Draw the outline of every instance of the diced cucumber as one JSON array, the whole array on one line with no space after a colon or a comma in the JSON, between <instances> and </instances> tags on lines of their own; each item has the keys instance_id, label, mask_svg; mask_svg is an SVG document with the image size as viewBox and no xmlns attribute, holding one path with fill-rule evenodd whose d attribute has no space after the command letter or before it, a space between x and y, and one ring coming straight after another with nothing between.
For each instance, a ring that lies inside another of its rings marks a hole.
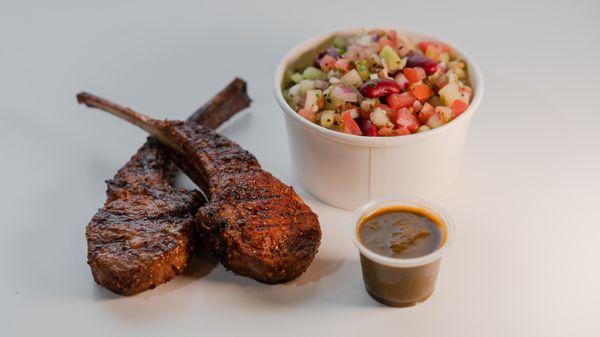
<instances>
[{"instance_id":1,"label":"diced cucumber","mask_svg":"<svg viewBox=\"0 0 600 337\"><path fill-rule=\"evenodd\" d=\"M302 76L304 79L313 80L317 80L315 79L321 80L325 79L325 74L320 70L314 67L310 66L304 70Z\"/></svg>"},{"instance_id":2,"label":"diced cucumber","mask_svg":"<svg viewBox=\"0 0 600 337\"><path fill-rule=\"evenodd\" d=\"M448 64L448 69L452 70L456 75L457 75L458 79L464 79L467 77L466 68L464 63L460 61L450 61Z\"/></svg>"},{"instance_id":3,"label":"diced cucumber","mask_svg":"<svg viewBox=\"0 0 600 337\"><path fill-rule=\"evenodd\" d=\"M369 79L369 70L366 64L366 62L365 60L361 60L357 62L357 64L356 69L361 78L361 80L365 81Z\"/></svg>"},{"instance_id":4,"label":"diced cucumber","mask_svg":"<svg viewBox=\"0 0 600 337\"><path fill-rule=\"evenodd\" d=\"M400 69L401 63L401 59L397 53L393 50L393 48L388 45L385 45L382 49L379 54L379 56L384 64L385 64L390 72L394 72Z\"/></svg>"},{"instance_id":5,"label":"diced cucumber","mask_svg":"<svg viewBox=\"0 0 600 337\"><path fill-rule=\"evenodd\" d=\"M461 92L459 87L456 82L450 82L443 87L443 88L439 90L439 94L443 104L446 106L451 106L453 102L457 99L469 104L469 98L467 94Z\"/></svg>"},{"instance_id":6,"label":"diced cucumber","mask_svg":"<svg viewBox=\"0 0 600 337\"><path fill-rule=\"evenodd\" d=\"M302 74L298 73L294 73L291 77L291 80L296 83L299 83L303 78Z\"/></svg>"},{"instance_id":7,"label":"diced cucumber","mask_svg":"<svg viewBox=\"0 0 600 337\"><path fill-rule=\"evenodd\" d=\"M339 36L335 37L332 43L335 48L346 48L347 44L345 39Z\"/></svg>"},{"instance_id":8,"label":"diced cucumber","mask_svg":"<svg viewBox=\"0 0 600 337\"><path fill-rule=\"evenodd\" d=\"M314 81L310 80L301 80L299 84L301 93L303 94L310 90L314 89L315 87Z\"/></svg>"},{"instance_id":9,"label":"diced cucumber","mask_svg":"<svg viewBox=\"0 0 600 337\"><path fill-rule=\"evenodd\" d=\"M348 72L341 78L341 82L347 85L351 86L358 87L362 85L362 81L361 77L357 71L356 69L352 69L352 70Z\"/></svg>"},{"instance_id":10,"label":"diced cucumber","mask_svg":"<svg viewBox=\"0 0 600 337\"><path fill-rule=\"evenodd\" d=\"M331 110L327 110L323 112L320 119L321 126L328 128L330 128L333 126L334 122L334 116L335 112Z\"/></svg>"},{"instance_id":11,"label":"diced cucumber","mask_svg":"<svg viewBox=\"0 0 600 337\"><path fill-rule=\"evenodd\" d=\"M431 128L426 125L422 125L417 129L417 133L419 133L431 130Z\"/></svg>"}]
</instances>

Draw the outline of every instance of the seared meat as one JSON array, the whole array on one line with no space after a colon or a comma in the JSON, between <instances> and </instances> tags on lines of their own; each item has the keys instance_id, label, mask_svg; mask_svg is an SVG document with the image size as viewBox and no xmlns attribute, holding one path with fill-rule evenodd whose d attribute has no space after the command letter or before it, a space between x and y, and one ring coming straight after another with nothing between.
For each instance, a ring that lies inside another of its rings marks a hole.
<instances>
[{"instance_id":1,"label":"seared meat","mask_svg":"<svg viewBox=\"0 0 600 337\"><path fill-rule=\"evenodd\" d=\"M317 217L292 189L261 168L255 157L235 143L207 128L182 122L159 122L167 137L183 151L176 152L175 160L193 180L208 187L209 202L200 208L198 215L199 248L218 258L228 268L238 274L250 277L265 283L279 283L294 279L305 271L312 261L320 243L321 233Z\"/></svg>"},{"instance_id":2,"label":"seared meat","mask_svg":"<svg viewBox=\"0 0 600 337\"><path fill-rule=\"evenodd\" d=\"M208 128L187 122L169 121L158 121L95 96L86 93L78 95L79 101L91 107L100 108L141 127L171 149L175 160L190 177L209 194L209 202L198 211L198 232L200 249L218 257L225 266L238 274L250 277L265 283L279 283L294 279L305 271L314 258L320 243L321 232L317 217L293 190L261 168L255 157L235 143Z\"/></svg>"},{"instance_id":3,"label":"seared meat","mask_svg":"<svg viewBox=\"0 0 600 337\"><path fill-rule=\"evenodd\" d=\"M112 180L107 181L108 189L108 198L103 208L98 211L87 226L86 235L88 246L88 260L93 276L97 283L118 294L131 295L150 289L173 278L184 270L192 249L192 225L193 216L200 205L201 197L196 192L174 189L169 180L169 165L168 156L163 146L157 142L148 141L115 176Z\"/></svg>"},{"instance_id":4,"label":"seared meat","mask_svg":"<svg viewBox=\"0 0 600 337\"><path fill-rule=\"evenodd\" d=\"M151 137L148 141L113 178L107 182L108 187L106 204L96 214L87 226L86 235L88 246L88 260L93 276L97 283L118 294L131 295L150 289L173 278L185 269L193 247L194 239L192 221L204 198L197 192L174 188L171 181L173 171L167 148ZM246 86L244 81L236 79L208 103L191 116L189 120L190 124L198 123L214 127L218 126L238 111L248 106L250 101L246 93Z\"/></svg>"}]
</instances>

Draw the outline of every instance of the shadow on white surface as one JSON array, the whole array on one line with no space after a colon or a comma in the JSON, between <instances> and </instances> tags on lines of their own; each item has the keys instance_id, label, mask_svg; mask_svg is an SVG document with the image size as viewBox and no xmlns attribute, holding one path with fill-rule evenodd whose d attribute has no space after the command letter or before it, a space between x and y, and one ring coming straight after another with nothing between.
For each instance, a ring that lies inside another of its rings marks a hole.
<instances>
[{"instance_id":1,"label":"shadow on white surface","mask_svg":"<svg viewBox=\"0 0 600 337\"><path fill-rule=\"evenodd\" d=\"M328 276L333 274L339 270L345 262L340 260L321 260L317 258L310 266L306 272L302 275L289 283L297 286L303 286L315 282L317 282Z\"/></svg>"}]
</instances>

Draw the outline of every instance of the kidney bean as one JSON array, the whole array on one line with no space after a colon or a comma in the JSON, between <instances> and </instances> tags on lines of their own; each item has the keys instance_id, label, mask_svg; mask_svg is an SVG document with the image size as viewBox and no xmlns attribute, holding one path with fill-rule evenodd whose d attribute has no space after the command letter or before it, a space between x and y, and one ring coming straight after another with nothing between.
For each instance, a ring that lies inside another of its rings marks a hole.
<instances>
[{"instance_id":1,"label":"kidney bean","mask_svg":"<svg viewBox=\"0 0 600 337\"><path fill-rule=\"evenodd\" d=\"M368 118L366 119L361 118L360 125L360 127L364 135L374 137L372 136L377 136L377 129Z\"/></svg>"},{"instance_id":2,"label":"kidney bean","mask_svg":"<svg viewBox=\"0 0 600 337\"><path fill-rule=\"evenodd\" d=\"M434 74L437 68L437 63L428 57L424 55L417 53L413 52L407 55L407 62L406 67L419 67L423 68L428 75Z\"/></svg>"},{"instance_id":3,"label":"kidney bean","mask_svg":"<svg viewBox=\"0 0 600 337\"><path fill-rule=\"evenodd\" d=\"M384 97L401 92L401 88L397 82L391 79L384 79L382 80L378 79L371 79L361 86L360 91L362 95L368 98Z\"/></svg>"}]
</instances>

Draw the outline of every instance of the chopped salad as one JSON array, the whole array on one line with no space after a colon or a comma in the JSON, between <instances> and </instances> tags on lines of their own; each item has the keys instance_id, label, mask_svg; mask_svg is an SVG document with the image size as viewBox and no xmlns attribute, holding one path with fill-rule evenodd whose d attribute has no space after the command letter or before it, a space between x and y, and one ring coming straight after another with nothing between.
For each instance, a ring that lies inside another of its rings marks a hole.
<instances>
[{"instance_id":1,"label":"chopped salad","mask_svg":"<svg viewBox=\"0 0 600 337\"><path fill-rule=\"evenodd\" d=\"M400 136L429 130L445 124L457 117L467 109L472 97L472 90L469 86L467 66L454 52L449 45L435 41L413 42L409 37L399 36L395 30L374 30L347 37L337 36L326 50L322 50L316 55L313 65L290 72L290 82L284 91L284 96L289 105L305 119L326 128L354 135L371 136Z\"/></svg>"}]
</instances>

